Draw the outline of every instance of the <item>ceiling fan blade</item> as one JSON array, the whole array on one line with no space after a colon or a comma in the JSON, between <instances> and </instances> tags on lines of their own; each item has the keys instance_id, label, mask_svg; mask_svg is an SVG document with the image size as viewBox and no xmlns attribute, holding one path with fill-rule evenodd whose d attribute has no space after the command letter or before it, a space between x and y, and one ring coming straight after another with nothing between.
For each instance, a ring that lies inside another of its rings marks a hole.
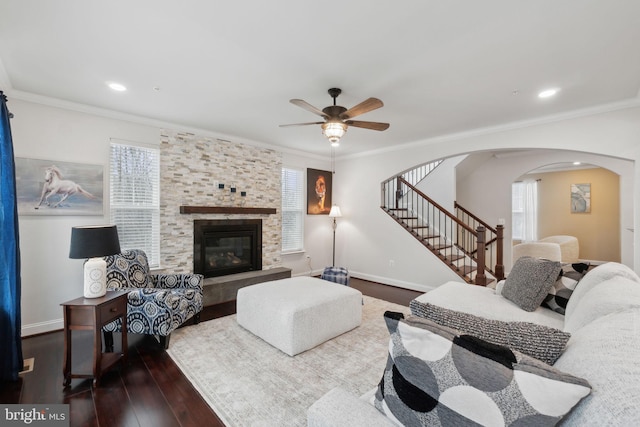
<instances>
[{"instance_id":1,"label":"ceiling fan blade","mask_svg":"<svg viewBox=\"0 0 640 427\"><path fill-rule=\"evenodd\" d=\"M368 98L368 99L340 114L340 119L349 119L368 112L382 107L384 105L382 101L376 98Z\"/></svg>"},{"instance_id":2,"label":"ceiling fan blade","mask_svg":"<svg viewBox=\"0 0 640 427\"><path fill-rule=\"evenodd\" d=\"M298 126L313 125L322 124L326 123L322 121L320 122L309 122L305 123L287 124L279 125L279 127L291 127Z\"/></svg>"},{"instance_id":3,"label":"ceiling fan blade","mask_svg":"<svg viewBox=\"0 0 640 427\"><path fill-rule=\"evenodd\" d=\"M315 107L303 100L299 99L291 99L290 102L291 103L304 109L322 117L328 118L329 116L321 110Z\"/></svg>"},{"instance_id":4,"label":"ceiling fan blade","mask_svg":"<svg viewBox=\"0 0 640 427\"><path fill-rule=\"evenodd\" d=\"M352 126L362 128L379 131L383 131L389 128L390 125L387 123L376 122L362 121L358 121L348 120L343 123Z\"/></svg>"}]
</instances>

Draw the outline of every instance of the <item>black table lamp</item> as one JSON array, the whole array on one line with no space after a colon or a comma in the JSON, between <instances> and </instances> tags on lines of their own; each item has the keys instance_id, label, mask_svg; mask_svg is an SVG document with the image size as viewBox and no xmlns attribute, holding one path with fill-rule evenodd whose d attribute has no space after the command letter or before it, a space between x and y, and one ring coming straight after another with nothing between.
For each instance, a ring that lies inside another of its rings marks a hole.
<instances>
[{"instance_id":1,"label":"black table lamp","mask_svg":"<svg viewBox=\"0 0 640 427\"><path fill-rule=\"evenodd\" d=\"M117 228L115 225L101 226L84 226L72 227L71 240L69 258L76 259L87 259L84 265L84 298L95 298L104 296L106 293L106 263L101 257L120 253L120 249Z\"/></svg>"}]
</instances>

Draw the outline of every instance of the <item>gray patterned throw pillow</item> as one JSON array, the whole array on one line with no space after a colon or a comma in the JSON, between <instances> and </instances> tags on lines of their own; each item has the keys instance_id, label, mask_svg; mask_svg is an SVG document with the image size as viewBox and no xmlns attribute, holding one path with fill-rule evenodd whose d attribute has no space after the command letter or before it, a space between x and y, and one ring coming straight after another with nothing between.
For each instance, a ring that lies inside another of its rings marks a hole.
<instances>
[{"instance_id":1,"label":"gray patterned throw pillow","mask_svg":"<svg viewBox=\"0 0 640 427\"><path fill-rule=\"evenodd\" d=\"M541 304L558 277L561 269L561 263L559 262L525 256L518 259L514 265L506 280L502 289L502 296L514 303L524 310L531 312L536 310Z\"/></svg>"},{"instance_id":2,"label":"gray patterned throw pillow","mask_svg":"<svg viewBox=\"0 0 640 427\"><path fill-rule=\"evenodd\" d=\"M388 361L373 402L375 407L397 425L426 426L493 425L521 425L550 426L555 425L581 400L590 393L591 388L585 380L563 373L552 367L530 357L467 335L459 335L452 330L427 320L411 316L404 320L401 313L386 312L384 317L391 336Z\"/></svg>"},{"instance_id":3,"label":"gray patterned throw pillow","mask_svg":"<svg viewBox=\"0 0 640 427\"><path fill-rule=\"evenodd\" d=\"M448 309L435 305L412 300L410 303L411 313L416 316L430 320L440 325L454 329L462 333L472 335L497 345L501 345L520 352L552 365L564 351L566 344L571 335L561 330L529 322L507 322L483 318L471 314Z\"/></svg>"}]
</instances>

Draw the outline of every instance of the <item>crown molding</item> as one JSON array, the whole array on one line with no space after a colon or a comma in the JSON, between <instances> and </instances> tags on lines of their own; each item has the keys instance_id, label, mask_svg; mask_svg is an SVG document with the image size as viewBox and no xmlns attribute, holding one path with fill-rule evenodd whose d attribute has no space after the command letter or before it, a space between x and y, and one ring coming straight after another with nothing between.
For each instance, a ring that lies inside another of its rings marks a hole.
<instances>
[{"instance_id":1,"label":"crown molding","mask_svg":"<svg viewBox=\"0 0 640 427\"><path fill-rule=\"evenodd\" d=\"M0 59L0 91L6 85L5 93L12 98L34 103L133 123L191 133L201 136L255 146L281 152L325 161L330 159L330 156L324 156L244 138L233 135L222 134L199 128L186 126L172 122L168 122L97 107L12 89L3 65ZM600 105L527 120L513 122L434 137L389 147L336 157L336 160L345 160L372 156L407 149L422 147L434 144L455 141L530 127L615 111L640 107L640 91L637 97L617 102Z\"/></svg>"},{"instance_id":2,"label":"crown molding","mask_svg":"<svg viewBox=\"0 0 640 427\"><path fill-rule=\"evenodd\" d=\"M517 121L499 125L480 128L462 132L449 134L379 149L343 156L340 160L372 156L407 149L422 147L438 143L450 142L498 133L553 123L561 121L601 114L615 111L640 107L640 96L612 103L602 104L597 106L574 110L556 114L528 120Z\"/></svg>"},{"instance_id":3,"label":"crown molding","mask_svg":"<svg viewBox=\"0 0 640 427\"><path fill-rule=\"evenodd\" d=\"M11 98L33 103L106 118L159 128L159 130L166 129L170 129L174 131L189 133L199 136L206 137L218 140L249 145L284 153L326 161L330 160L330 156L323 156L298 150L278 146L254 140L231 135L214 132L210 130L187 126L173 122L164 121L102 108L32 93L13 89L10 89L4 92ZM2 69L0 69L0 84L2 81Z\"/></svg>"}]
</instances>

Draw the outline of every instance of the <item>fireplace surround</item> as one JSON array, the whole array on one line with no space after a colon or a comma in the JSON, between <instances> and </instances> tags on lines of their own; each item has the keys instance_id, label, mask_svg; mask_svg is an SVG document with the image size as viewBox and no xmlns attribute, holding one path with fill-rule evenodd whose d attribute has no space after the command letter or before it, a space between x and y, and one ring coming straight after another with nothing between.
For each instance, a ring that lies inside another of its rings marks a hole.
<instances>
[{"instance_id":1,"label":"fireplace surround","mask_svg":"<svg viewBox=\"0 0 640 427\"><path fill-rule=\"evenodd\" d=\"M262 219L226 219L224 220L194 220L194 244L193 253L194 273L202 274L206 277L216 277L262 269Z\"/></svg>"}]
</instances>

